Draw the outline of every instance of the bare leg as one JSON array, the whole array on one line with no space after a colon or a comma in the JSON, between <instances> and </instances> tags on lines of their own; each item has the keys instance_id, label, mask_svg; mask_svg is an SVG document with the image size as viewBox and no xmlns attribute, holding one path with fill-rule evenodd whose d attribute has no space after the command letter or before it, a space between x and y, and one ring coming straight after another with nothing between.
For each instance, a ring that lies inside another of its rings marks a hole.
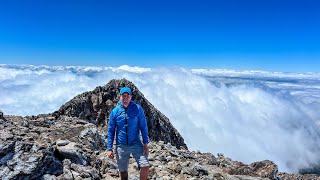
<instances>
[{"instance_id":1,"label":"bare leg","mask_svg":"<svg viewBox=\"0 0 320 180\"><path fill-rule=\"evenodd\" d=\"M149 172L149 167L141 167L140 172L140 180L147 180Z\"/></svg>"},{"instance_id":2,"label":"bare leg","mask_svg":"<svg viewBox=\"0 0 320 180\"><path fill-rule=\"evenodd\" d=\"M120 172L121 178L121 180L128 180L128 172Z\"/></svg>"}]
</instances>

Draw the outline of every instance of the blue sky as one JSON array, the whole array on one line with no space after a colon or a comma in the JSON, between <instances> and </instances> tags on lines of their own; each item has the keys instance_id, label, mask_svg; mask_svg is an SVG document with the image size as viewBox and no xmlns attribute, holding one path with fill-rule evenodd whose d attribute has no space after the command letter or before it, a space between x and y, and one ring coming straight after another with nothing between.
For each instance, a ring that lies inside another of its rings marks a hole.
<instances>
[{"instance_id":1,"label":"blue sky","mask_svg":"<svg viewBox=\"0 0 320 180\"><path fill-rule=\"evenodd\" d=\"M207 1L201 0L187 1L160 0L136 1L112 1L106 0L78 1L19 0L2 0L0 8L0 63L9 64L82 65L105 66L116 66L126 64L134 66L151 67L183 66L189 68L211 68L246 69L304 72L308 71L319 72L320 62L320 2L315 0L294 1L266 0L256 0L248 1L233 0Z\"/></svg>"}]
</instances>

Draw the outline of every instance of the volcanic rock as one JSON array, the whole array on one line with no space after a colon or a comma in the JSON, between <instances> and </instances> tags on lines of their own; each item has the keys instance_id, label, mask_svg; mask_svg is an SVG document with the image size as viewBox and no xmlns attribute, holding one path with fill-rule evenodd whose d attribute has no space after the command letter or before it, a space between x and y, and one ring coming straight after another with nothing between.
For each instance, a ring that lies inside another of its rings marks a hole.
<instances>
[{"instance_id":1,"label":"volcanic rock","mask_svg":"<svg viewBox=\"0 0 320 180\"><path fill-rule=\"evenodd\" d=\"M2 116L4 115L2 111L0 109L0 119L1 119L5 118Z\"/></svg>"}]
</instances>

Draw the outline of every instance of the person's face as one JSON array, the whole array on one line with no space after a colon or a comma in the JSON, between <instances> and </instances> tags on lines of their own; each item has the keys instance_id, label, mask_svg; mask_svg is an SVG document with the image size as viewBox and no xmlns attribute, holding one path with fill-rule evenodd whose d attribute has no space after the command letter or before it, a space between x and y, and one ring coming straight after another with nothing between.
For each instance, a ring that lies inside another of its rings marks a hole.
<instances>
[{"instance_id":1,"label":"person's face","mask_svg":"<svg viewBox=\"0 0 320 180\"><path fill-rule=\"evenodd\" d=\"M121 100L124 107L127 107L129 104L131 100L131 96L132 97L129 93L124 93L120 96L120 100Z\"/></svg>"}]
</instances>

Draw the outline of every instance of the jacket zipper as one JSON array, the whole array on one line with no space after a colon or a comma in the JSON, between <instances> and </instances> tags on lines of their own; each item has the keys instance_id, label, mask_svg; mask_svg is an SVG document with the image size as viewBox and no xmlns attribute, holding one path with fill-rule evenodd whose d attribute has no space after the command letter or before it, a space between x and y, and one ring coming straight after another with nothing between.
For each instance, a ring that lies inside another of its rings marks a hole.
<instances>
[{"instance_id":1,"label":"jacket zipper","mask_svg":"<svg viewBox=\"0 0 320 180\"><path fill-rule=\"evenodd\" d=\"M128 124L127 117L128 119L126 110L125 108L125 114L126 128L126 132L127 144L128 146Z\"/></svg>"}]
</instances>

